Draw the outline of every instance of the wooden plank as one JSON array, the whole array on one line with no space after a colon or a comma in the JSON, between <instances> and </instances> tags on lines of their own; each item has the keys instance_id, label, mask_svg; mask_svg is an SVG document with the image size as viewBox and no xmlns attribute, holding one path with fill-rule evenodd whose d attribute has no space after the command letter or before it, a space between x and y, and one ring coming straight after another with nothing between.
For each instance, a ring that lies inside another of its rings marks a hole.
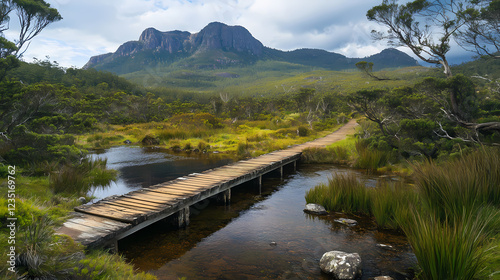
<instances>
[{"instance_id":1,"label":"wooden plank","mask_svg":"<svg viewBox=\"0 0 500 280\"><path fill-rule=\"evenodd\" d=\"M176 182L171 185L168 186L168 188L175 188L183 190L199 190L212 185L195 186L191 184L182 182Z\"/></svg>"},{"instance_id":2,"label":"wooden plank","mask_svg":"<svg viewBox=\"0 0 500 280\"><path fill-rule=\"evenodd\" d=\"M104 201L104 203L111 203L115 205L122 206L138 211L148 211L160 209L161 207L162 206L158 205L153 206L139 203L136 201L128 201L124 199L120 198L120 199L111 200L107 201Z\"/></svg>"},{"instance_id":3,"label":"wooden plank","mask_svg":"<svg viewBox=\"0 0 500 280\"><path fill-rule=\"evenodd\" d=\"M132 215L128 213L120 211L117 211L111 208L106 208L95 206L94 207L86 209L81 209L75 208L75 210L80 212L98 216L107 218L128 223L135 223L137 217L136 215Z\"/></svg>"},{"instance_id":4,"label":"wooden plank","mask_svg":"<svg viewBox=\"0 0 500 280\"><path fill-rule=\"evenodd\" d=\"M95 227L85 224L75 223L71 220L69 220L64 223L64 226L72 229L80 231L82 233L92 234L94 233L105 234L111 232L109 231L111 230L100 227Z\"/></svg>"},{"instance_id":5,"label":"wooden plank","mask_svg":"<svg viewBox=\"0 0 500 280\"><path fill-rule=\"evenodd\" d=\"M76 218L76 217L66 221L63 225L64 225L69 222L76 224L83 225L102 232L109 232L114 230L119 227L110 224L97 221L93 219L83 218Z\"/></svg>"},{"instance_id":6,"label":"wooden plank","mask_svg":"<svg viewBox=\"0 0 500 280\"><path fill-rule=\"evenodd\" d=\"M209 173L205 173L207 174L200 174L195 176L191 176L185 177L187 179L183 181L198 180L216 181L218 181L219 180L212 178L213 177L209 176Z\"/></svg>"},{"instance_id":7,"label":"wooden plank","mask_svg":"<svg viewBox=\"0 0 500 280\"><path fill-rule=\"evenodd\" d=\"M213 178L190 178L190 179L179 181L177 182L192 183L199 183L212 184L216 184L220 182L220 180Z\"/></svg>"},{"instance_id":8,"label":"wooden plank","mask_svg":"<svg viewBox=\"0 0 500 280\"><path fill-rule=\"evenodd\" d=\"M176 199L172 199L161 202L161 203L154 199L156 198L150 196L146 196L140 195L142 196L136 195L132 196L129 196L130 199L133 199L141 202L142 203L155 203L160 204L162 208L167 208L176 203L177 201Z\"/></svg>"},{"instance_id":9,"label":"wooden plank","mask_svg":"<svg viewBox=\"0 0 500 280\"><path fill-rule=\"evenodd\" d=\"M176 188L176 187L178 188L177 184L181 183L181 185L183 181L173 181L169 182L169 184L159 185L157 186L163 189L164 188ZM192 189L191 191L197 188L190 188ZM186 189L190 189L188 188L183 188Z\"/></svg>"},{"instance_id":10,"label":"wooden plank","mask_svg":"<svg viewBox=\"0 0 500 280\"><path fill-rule=\"evenodd\" d=\"M175 188L161 187L156 187L152 188L145 188L143 189L149 192L163 193L167 195L175 195L182 196L191 195L197 193L198 193L198 191L188 190L180 190Z\"/></svg>"},{"instance_id":11,"label":"wooden plank","mask_svg":"<svg viewBox=\"0 0 500 280\"><path fill-rule=\"evenodd\" d=\"M155 203L167 204L170 202L176 201L178 198L182 198L179 196L166 196L165 197L163 193L152 192L154 193L146 192L148 193L136 193L123 195L126 197L132 199L141 199L147 201L149 201Z\"/></svg>"},{"instance_id":12,"label":"wooden plank","mask_svg":"<svg viewBox=\"0 0 500 280\"><path fill-rule=\"evenodd\" d=\"M158 189L165 190L170 189L179 191L183 191L187 192L194 193L197 191L197 188L184 188L176 184L178 182L171 182L171 184L165 185L153 186L156 188L150 188L153 189Z\"/></svg>"},{"instance_id":13,"label":"wooden plank","mask_svg":"<svg viewBox=\"0 0 500 280\"><path fill-rule=\"evenodd\" d=\"M107 206L109 206L122 207L128 210L133 211L134 211L138 214L147 214L147 213L159 210L160 209L155 207L141 206L137 206L137 204L119 201L120 200L116 200L112 201L108 201L102 202Z\"/></svg>"},{"instance_id":14,"label":"wooden plank","mask_svg":"<svg viewBox=\"0 0 500 280\"><path fill-rule=\"evenodd\" d=\"M218 184L203 182L191 182L188 181L184 182L177 182L172 186L180 186L184 188L184 187L190 189L204 189L218 185Z\"/></svg>"},{"instance_id":15,"label":"wooden plank","mask_svg":"<svg viewBox=\"0 0 500 280\"><path fill-rule=\"evenodd\" d=\"M98 208L97 209L105 211L107 210L119 212L130 216L144 215L145 214L144 211L135 210L122 206L118 206L107 203L100 203L97 205L94 206Z\"/></svg>"},{"instance_id":16,"label":"wooden plank","mask_svg":"<svg viewBox=\"0 0 500 280\"><path fill-rule=\"evenodd\" d=\"M141 205L145 205L158 208L159 207L163 207L167 205L165 202L155 202L138 200L134 197L132 197L122 196L121 198L120 196L120 201L124 201Z\"/></svg>"}]
</instances>

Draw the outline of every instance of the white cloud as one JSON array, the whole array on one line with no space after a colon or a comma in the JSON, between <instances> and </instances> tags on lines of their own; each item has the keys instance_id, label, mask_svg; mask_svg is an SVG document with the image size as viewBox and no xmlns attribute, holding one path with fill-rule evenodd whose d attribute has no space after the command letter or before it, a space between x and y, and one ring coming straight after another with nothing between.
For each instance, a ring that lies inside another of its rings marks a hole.
<instances>
[{"instance_id":1,"label":"white cloud","mask_svg":"<svg viewBox=\"0 0 500 280\"><path fill-rule=\"evenodd\" d=\"M376 53L387 47L384 43L372 41L370 37L371 29L380 27L366 19L366 11L381 1L363 0L189 0L46 0L54 7L58 9L63 17L62 21L51 24L35 39L24 57L49 57L64 66L83 66L91 56L113 51L124 42L138 39L142 31L150 26L162 31L179 30L197 33L210 22L217 21L232 25L241 25L248 29L252 35L268 47L285 50L291 50L299 48L317 48L339 52L350 57L362 57Z\"/></svg>"}]
</instances>

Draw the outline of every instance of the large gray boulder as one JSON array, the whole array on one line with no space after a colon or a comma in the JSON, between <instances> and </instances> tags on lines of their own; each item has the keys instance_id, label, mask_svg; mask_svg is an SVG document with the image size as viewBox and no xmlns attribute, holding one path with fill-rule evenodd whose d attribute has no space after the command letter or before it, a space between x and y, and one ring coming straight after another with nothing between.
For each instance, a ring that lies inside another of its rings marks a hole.
<instances>
[{"instance_id":1,"label":"large gray boulder","mask_svg":"<svg viewBox=\"0 0 500 280\"><path fill-rule=\"evenodd\" d=\"M308 204L307 204L304 210L304 212L311 214L322 215L324 215L328 213L324 207L320 205L311 203L310 203Z\"/></svg>"},{"instance_id":2,"label":"large gray boulder","mask_svg":"<svg viewBox=\"0 0 500 280\"><path fill-rule=\"evenodd\" d=\"M320 261L320 267L323 272L333 275L334 279L342 280L346 280L355 279L362 275L361 263L362 263L360 256L356 253L347 253L340 251L330 251L323 255Z\"/></svg>"}]
</instances>

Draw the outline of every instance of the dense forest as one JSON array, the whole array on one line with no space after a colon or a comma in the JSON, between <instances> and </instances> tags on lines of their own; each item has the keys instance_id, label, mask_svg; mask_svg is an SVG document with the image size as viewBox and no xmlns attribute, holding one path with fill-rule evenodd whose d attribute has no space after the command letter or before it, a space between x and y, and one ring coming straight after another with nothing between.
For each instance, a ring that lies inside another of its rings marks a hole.
<instances>
[{"instance_id":1,"label":"dense forest","mask_svg":"<svg viewBox=\"0 0 500 280\"><path fill-rule=\"evenodd\" d=\"M82 196L89 200L89 189L108 184L116 178L116 171L106 169L106 161L89 159L87 150L122 144L126 138L139 145L157 145L172 149L221 151L234 158L250 157L324 135L352 118L357 118L361 126L353 140L354 149L343 152L337 147L305 153L304 159L313 162L337 162L376 172L395 172L408 176L417 173L417 184L428 184L418 171L429 167L414 168L422 164L436 164L435 171L449 163L465 165L477 161L478 151L489 151L489 156L497 154L500 141L500 62L497 49L498 29L495 38L490 38L492 29L484 31L476 24L486 22L498 27L499 1L463 1L469 3L481 3L482 9L468 9L457 15L457 20L443 25L446 32L461 19L463 27L457 35L480 55L475 61L455 66L447 65L446 54L449 49L449 37L429 46L410 36L426 38L426 31L419 30L413 15L429 8L428 1L414 1L401 6L394 1L385 1L368 12L368 19L394 27L390 36L413 49L422 60L436 64L436 68L412 67L373 72L373 63L365 62L358 64L359 71L333 71L277 61L266 61L247 67L233 69L171 72L167 83L160 79L153 87L135 83L112 73L88 69L65 68L48 59L42 59L29 63L19 60L23 47L49 23L61 19L60 15L43 1L2 1L1 32L8 30L8 14L16 9L19 13L34 13L40 17L40 29L33 33L27 30L16 44L0 36L0 159L1 247L9 248L8 205L15 199L18 237L16 241L17 254L14 259L17 275L23 279L51 278L90 279L152 279L152 275L138 274L121 258L101 251L88 252L64 237L54 235L54 228L61 224ZM490 220L479 226L493 228L485 240L472 246L487 247L490 239L498 244L500 195L497 186L484 187ZM454 208L454 214L439 212L439 225L446 228L448 221L462 215ZM492 276L499 261L497 256L477 265L487 266ZM1 275L11 275L8 255L2 256ZM231 134L231 141L217 142L218 133ZM476 216L465 216L469 220L487 215L481 209ZM17 185L15 197L8 196L11 185ZM486 173L481 179L497 185ZM411 237L416 238L410 228L401 226ZM491 162L480 168L487 170L494 168ZM440 195L429 191L427 199ZM238 80L230 77L242 76L241 72L249 74ZM479 274L471 273L470 279L477 279ZM498 159L479 154L493 162ZM151 75L149 79L158 80L158 76ZM423 223L417 216L414 223ZM34 8L28 2L39 3ZM499 171L491 169L490 175Z\"/></svg>"}]
</instances>

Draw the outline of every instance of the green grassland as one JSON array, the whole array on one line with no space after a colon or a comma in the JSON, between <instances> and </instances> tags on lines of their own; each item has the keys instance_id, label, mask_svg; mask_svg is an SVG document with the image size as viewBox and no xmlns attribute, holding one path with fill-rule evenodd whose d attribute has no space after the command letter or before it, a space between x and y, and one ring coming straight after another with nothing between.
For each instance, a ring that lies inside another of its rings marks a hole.
<instances>
[{"instance_id":1,"label":"green grassland","mask_svg":"<svg viewBox=\"0 0 500 280\"><path fill-rule=\"evenodd\" d=\"M160 66L122 75L125 78L135 83L149 88L162 87L172 87L180 90L210 93L222 91L239 96L252 97L268 97L296 91L302 87L314 88L319 92L327 92L334 91L348 93L363 89L390 88L410 85L420 78L435 74L433 69L418 66L380 71L376 74L389 80L383 81L376 81L353 69L342 71L333 71L315 67L276 61L259 61L248 66L241 67L236 66L224 69L192 69L180 70L176 65Z\"/></svg>"}]
</instances>

